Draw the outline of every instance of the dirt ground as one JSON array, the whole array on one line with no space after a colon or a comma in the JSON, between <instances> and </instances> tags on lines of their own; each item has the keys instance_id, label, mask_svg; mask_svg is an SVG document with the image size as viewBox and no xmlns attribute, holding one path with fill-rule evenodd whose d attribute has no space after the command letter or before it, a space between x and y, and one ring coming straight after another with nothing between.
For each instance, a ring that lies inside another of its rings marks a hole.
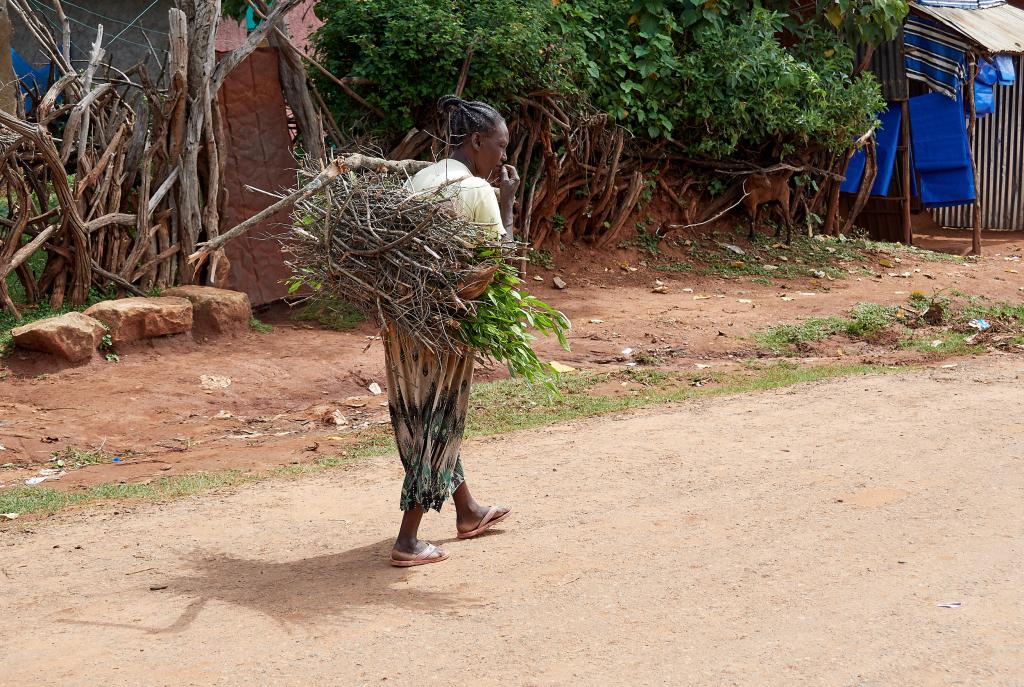
<instances>
[{"instance_id":1,"label":"dirt ground","mask_svg":"<svg viewBox=\"0 0 1024 687\"><path fill-rule=\"evenodd\" d=\"M387 422L384 403L366 389L373 381L383 385L383 353L369 323L350 332L335 332L293 319L282 307L259 315L276 326L272 333L206 343L177 339L121 350L118 364L97 360L86 366L55 371L51 363L18 351L0 362L0 464L26 465L26 469L0 470L0 488L36 474L55 452L68 448L101 449L125 460L77 470L45 485L66 490L115 481L135 482L201 470L267 468L309 457L306 447L340 431L318 423L314 409L323 403L342 408L352 427ZM530 270L544 281L527 280L531 290L565 311L574 322L571 353L562 352L552 340L539 341L541 356L580 368L612 369L621 366L623 349L666 351L666 368L691 369L698 363L725 371L757 353L749 334L773 324L842 313L858 302L903 303L914 289L930 293L948 288L1015 303L1024 298L1024 234L1004 232L986 234L983 259L962 264L906 258L893 270L867 262L880 276L853 275L835 280L802 279L766 285L748 277L728 277L655 271L638 252L621 250L599 255L582 250L556 255L559 270ZM969 234L946 232L917 238L917 244L959 254L969 246ZM851 348L843 351L843 361L918 360L921 355ZM230 379L227 388L202 389L202 374ZM551 285L555 274L564 278L569 287L560 292ZM478 380L504 376L500 369L478 372ZM656 279L667 283L668 294L651 293ZM343 405L349 397L358 397L359 409ZM818 351L818 357L839 357L839 351Z\"/></svg>"},{"instance_id":2,"label":"dirt ground","mask_svg":"<svg viewBox=\"0 0 1024 687\"><path fill-rule=\"evenodd\" d=\"M474 542L455 542L452 510L427 517L422 533L452 551L450 561L408 571L384 563L396 524L400 468L386 457L311 478L272 481L164 504L94 508L0 533L0 685L416 685L470 682L519 685L610 684L651 685L1019 685L1024 669L1024 501L1024 425L1018 408L1024 365L1019 356L997 355L912 373L839 379L767 393L718 398L467 443L465 455L470 481L479 495L513 505L514 517Z\"/></svg>"}]
</instances>

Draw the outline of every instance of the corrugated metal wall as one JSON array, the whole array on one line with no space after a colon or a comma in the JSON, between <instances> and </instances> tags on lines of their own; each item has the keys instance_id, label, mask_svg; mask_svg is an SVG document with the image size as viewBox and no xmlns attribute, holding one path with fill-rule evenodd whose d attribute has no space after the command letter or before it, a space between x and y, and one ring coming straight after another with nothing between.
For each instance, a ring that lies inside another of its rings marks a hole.
<instances>
[{"instance_id":1,"label":"corrugated metal wall","mask_svg":"<svg viewBox=\"0 0 1024 687\"><path fill-rule=\"evenodd\" d=\"M908 80L905 73L903 50L903 30L901 26L898 36L892 41L880 44L874 51L872 59L871 70L880 82L883 96L888 102L899 102L908 99ZM857 58L858 62L863 58L865 49L862 45L857 51Z\"/></svg>"},{"instance_id":2,"label":"corrugated metal wall","mask_svg":"<svg viewBox=\"0 0 1024 687\"><path fill-rule=\"evenodd\" d=\"M1024 230L1024 198L1021 190L1024 185L1024 58L1016 58L1017 83L1011 87L996 87L996 112L978 121L978 129L974 146L974 155L978 165L983 229ZM942 226L968 228L973 227L973 205L932 210L935 220Z\"/></svg>"}]
</instances>

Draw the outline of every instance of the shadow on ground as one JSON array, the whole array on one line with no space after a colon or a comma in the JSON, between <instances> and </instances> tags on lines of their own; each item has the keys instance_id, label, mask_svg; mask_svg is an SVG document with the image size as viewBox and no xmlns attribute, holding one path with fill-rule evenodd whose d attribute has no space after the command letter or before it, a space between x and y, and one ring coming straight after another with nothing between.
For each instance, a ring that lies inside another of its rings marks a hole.
<instances>
[{"instance_id":1,"label":"shadow on ground","mask_svg":"<svg viewBox=\"0 0 1024 687\"><path fill-rule=\"evenodd\" d=\"M394 540L388 539L344 552L284 562L273 562L198 551L186 560L194 573L158 582L139 590L140 594L173 594L188 600L187 606L170 625L159 627L105 620L63 620L71 624L132 629L149 634L180 633L190 628L208 602L219 602L243 607L271 617L283 626L312 625L324 619L354 619L365 613L387 608L430 614L445 614L450 609L477 605L477 601L452 593L401 586L419 572L418 568L392 568L386 562Z\"/></svg>"}]
</instances>

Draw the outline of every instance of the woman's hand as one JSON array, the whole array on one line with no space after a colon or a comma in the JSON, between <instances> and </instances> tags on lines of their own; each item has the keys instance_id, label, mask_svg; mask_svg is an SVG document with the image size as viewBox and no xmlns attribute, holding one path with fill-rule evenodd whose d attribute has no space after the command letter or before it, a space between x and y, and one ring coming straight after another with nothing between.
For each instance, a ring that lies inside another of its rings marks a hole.
<instances>
[{"instance_id":1,"label":"woman's hand","mask_svg":"<svg viewBox=\"0 0 1024 687\"><path fill-rule=\"evenodd\" d=\"M514 166L506 164L501 166L499 174L499 207L506 232L504 239L505 243L510 243L514 240L513 231L513 211L516 194L520 181L518 173Z\"/></svg>"},{"instance_id":2,"label":"woman's hand","mask_svg":"<svg viewBox=\"0 0 1024 687\"><path fill-rule=\"evenodd\" d=\"M499 184L500 195L502 199L508 197L513 199L520 183L520 178L517 171L514 166L506 164L500 167Z\"/></svg>"}]
</instances>

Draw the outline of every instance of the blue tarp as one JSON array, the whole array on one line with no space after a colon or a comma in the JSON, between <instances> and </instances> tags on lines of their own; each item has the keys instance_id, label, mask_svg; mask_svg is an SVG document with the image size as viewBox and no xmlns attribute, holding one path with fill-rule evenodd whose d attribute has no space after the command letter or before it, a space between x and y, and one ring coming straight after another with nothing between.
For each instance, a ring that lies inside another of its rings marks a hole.
<instances>
[{"instance_id":1,"label":"blue tarp","mask_svg":"<svg viewBox=\"0 0 1024 687\"><path fill-rule=\"evenodd\" d=\"M1012 56L1008 55L996 55L994 58L994 66L999 74L998 84L1006 86L1014 84L1016 80L1015 69Z\"/></svg>"},{"instance_id":2,"label":"blue tarp","mask_svg":"<svg viewBox=\"0 0 1024 687\"><path fill-rule=\"evenodd\" d=\"M871 195L882 196L887 195L893 176L902 118L902 112L899 103L889 105L888 109L880 115L881 126L876 133L876 146L878 173L871 190ZM846 178L839 189L843 192L855 193L859 188L866 164L865 156L862 150L858 150L851 159L846 172Z\"/></svg>"},{"instance_id":3,"label":"blue tarp","mask_svg":"<svg viewBox=\"0 0 1024 687\"><path fill-rule=\"evenodd\" d=\"M975 81L974 91L976 115L980 118L991 114L995 111L994 94L994 87L999 81L999 73L992 63L983 59L978 62L978 71Z\"/></svg>"},{"instance_id":4,"label":"blue tarp","mask_svg":"<svg viewBox=\"0 0 1024 687\"><path fill-rule=\"evenodd\" d=\"M49 88L50 64L35 68L24 59L12 47L11 52L14 72L16 77L22 84L22 89L27 99L32 88L41 95ZM31 107L30 101L25 107Z\"/></svg>"},{"instance_id":5,"label":"blue tarp","mask_svg":"<svg viewBox=\"0 0 1024 687\"><path fill-rule=\"evenodd\" d=\"M976 197L962 97L952 100L939 93L930 93L909 99L914 167L919 178L921 200L925 207L946 207L973 203Z\"/></svg>"}]
</instances>

